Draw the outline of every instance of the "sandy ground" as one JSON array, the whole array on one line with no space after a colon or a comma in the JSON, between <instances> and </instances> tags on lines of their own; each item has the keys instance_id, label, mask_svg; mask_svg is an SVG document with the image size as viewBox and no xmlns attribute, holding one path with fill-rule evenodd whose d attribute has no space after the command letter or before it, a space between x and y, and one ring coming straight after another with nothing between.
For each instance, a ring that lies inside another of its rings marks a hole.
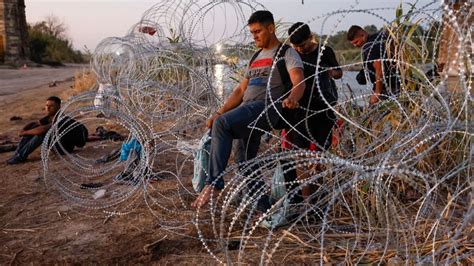
<instances>
[{"instance_id":1,"label":"sandy ground","mask_svg":"<svg viewBox=\"0 0 474 266\"><path fill-rule=\"evenodd\" d=\"M139 201L135 209L126 215L106 219L102 216L75 209L55 190L42 179L43 170L39 148L28 158L28 162L20 165L10 166L4 163L14 152L0 153L0 265L13 264L88 264L92 263L109 264L155 264L175 264L180 262L213 264L215 262L208 254L197 239L171 234L157 227L157 221L143 201ZM71 68L59 69L42 69L25 70L0 70L2 96L0 96L0 141L7 139L13 140L18 139L17 132L28 122L35 121L44 115L42 109L46 98L51 95L58 95L64 100L77 93L72 90L72 81L59 82L55 87L48 87L49 80L70 80L76 70ZM177 188L174 180L165 180L154 184L164 190ZM94 144L88 144L80 152L86 155L95 153ZM193 227L183 229L186 235L193 235ZM174 167L175 159L171 156L168 162L162 162ZM12 116L21 116L21 121L9 121ZM146 246L162 239L157 245ZM194 198L190 197L186 201L190 201Z\"/></svg>"}]
</instances>

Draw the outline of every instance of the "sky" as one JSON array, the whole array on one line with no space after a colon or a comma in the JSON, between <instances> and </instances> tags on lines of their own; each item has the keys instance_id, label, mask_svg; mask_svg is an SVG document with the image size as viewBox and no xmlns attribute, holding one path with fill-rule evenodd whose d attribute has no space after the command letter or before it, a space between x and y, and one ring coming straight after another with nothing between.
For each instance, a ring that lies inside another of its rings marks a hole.
<instances>
[{"instance_id":1,"label":"sky","mask_svg":"<svg viewBox=\"0 0 474 266\"><path fill-rule=\"evenodd\" d=\"M139 22L146 11L159 1L155 0L25 0L27 23L34 23L42 20L49 15L53 15L57 17L67 25L67 35L72 42L75 49L83 50L85 46L92 51L102 39L109 37L123 37L135 23ZM304 5L301 0L262 0L258 1L274 14L275 19L290 22L302 21L308 23L314 32L327 34L341 30L345 30L353 24L365 25L374 24L379 28L384 23L382 19L393 20L395 15L394 9L402 0L359 0L356 4L356 0L304 0ZM325 14L339 10L371 9L372 8L387 8L375 11L379 17L366 13L338 14L325 21L320 17ZM206 25L208 31L225 31L221 10L211 16L214 21ZM418 6L434 2L433 0L418 0ZM227 21L232 20L232 15L227 14ZM245 20L251 14L248 10ZM178 0L170 0L169 3L174 3ZM237 27L244 27L244 25L233 25Z\"/></svg>"}]
</instances>

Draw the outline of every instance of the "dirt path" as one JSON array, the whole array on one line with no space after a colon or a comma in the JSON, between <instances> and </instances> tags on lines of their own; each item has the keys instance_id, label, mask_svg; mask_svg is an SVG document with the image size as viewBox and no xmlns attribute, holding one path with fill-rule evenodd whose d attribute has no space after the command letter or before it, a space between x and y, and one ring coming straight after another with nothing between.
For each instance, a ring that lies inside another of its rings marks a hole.
<instances>
[{"instance_id":1,"label":"dirt path","mask_svg":"<svg viewBox=\"0 0 474 266\"><path fill-rule=\"evenodd\" d=\"M58 82L68 80L74 77L75 73L83 69L88 67L88 65L68 65L68 66L56 68L46 67L31 67L16 69L0 69L0 96L4 96L39 87L55 81Z\"/></svg>"}]
</instances>

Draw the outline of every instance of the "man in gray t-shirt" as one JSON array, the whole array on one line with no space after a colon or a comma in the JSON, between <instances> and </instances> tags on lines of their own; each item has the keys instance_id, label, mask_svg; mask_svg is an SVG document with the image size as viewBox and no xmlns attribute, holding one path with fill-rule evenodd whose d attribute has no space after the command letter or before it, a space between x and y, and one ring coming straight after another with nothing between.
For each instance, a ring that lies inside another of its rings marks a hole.
<instances>
[{"instance_id":1,"label":"man in gray t-shirt","mask_svg":"<svg viewBox=\"0 0 474 266\"><path fill-rule=\"evenodd\" d=\"M273 59L280 47L279 45L270 49L261 51L255 59L248 67L245 76L249 81L243 97L243 102L246 102L260 100L265 101L268 93L267 90L268 81L273 63ZM275 67L272 73L270 83L270 91L272 100L276 101L284 94L286 89L283 84L282 79L277 67ZM287 70L290 71L295 68L303 69L303 65L300 57L294 49L287 49L285 53L284 58Z\"/></svg>"},{"instance_id":2,"label":"man in gray t-shirt","mask_svg":"<svg viewBox=\"0 0 474 266\"><path fill-rule=\"evenodd\" d=\"M285 108L293 109L298 107L298 102L303 95L305 88L303 66L300 57L293 48L288 48L284 57L287 70L293 86L290 92L285 95L285 87L277 67L272 68L274 56L281 44L275 34L275 26L273 16L269 11L257 11L249 17L248 25L256 45L261 51L248 67L245 77L234 90L225 103L207 122L207 127L212 128L211 139L210 157L207 171L208 175L206 185L198 197L192 204L195 209L207 203L215 190L223 189L224 182L221 176L227 165L231 152L233 139L239 139L239 148L236 157L238 162L253 159L257 154L263 129L268 130L278 122L280 109ZM251 130L252 127L258 128L262 130ZM252 187L259 187L258 183Z\"/></svg>"}]
</instances>

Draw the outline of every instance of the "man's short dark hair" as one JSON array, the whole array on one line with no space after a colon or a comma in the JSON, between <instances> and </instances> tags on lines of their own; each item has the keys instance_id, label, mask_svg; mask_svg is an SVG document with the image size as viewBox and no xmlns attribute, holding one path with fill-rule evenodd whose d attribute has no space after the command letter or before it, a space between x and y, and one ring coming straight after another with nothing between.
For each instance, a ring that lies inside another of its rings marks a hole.
<instances>
[{"instance_id":1,"label":"man's short dark hair","mask_svg":"<svg viewBox=\"0 0 474 266\"><path fill-rule=\"evenodd\" d=\"M347 33L347 40L350 41L354 40L357 35L360 31L364 31L364 29L357 25L352 25L349 29Z\"/></svg>"},{"instance_id":2,"label":"man's short dark hair","mask_svg":"<svg viewBox=\"0 0 474 266\"><path fill-rule=\"evenodd\" d=\"M293 44L300 44L306 40L311 37L311 33L310 29L308 25L302 22L298 22L294 24L289 28L288 33L290 37L290 42Z\"/></svg>"},{"instance_id":3,"label":"man's short dark hair","mask_svg":"<svg viewBox=\"0 0 474 266\"><path fill-rule=\"evenodd\" d=\"M248 20L248 25L256 23L260 23L266 25L270 24L274 24L274 20L273 16L271 12L266 10L260 10L253 13Z\"/></svg>"},{"instance_id":4,"label":"man's short dark hair","mask_svg":"<svg viewBox=\"0 0 474 266\"><path fill-rule=\"evenodd\" d=\"M55 96L51 96L47 98L47 101L51 101L55 102L58 106L61 106L61 99L59 97Z\"/></svg>"}]
</instances>

